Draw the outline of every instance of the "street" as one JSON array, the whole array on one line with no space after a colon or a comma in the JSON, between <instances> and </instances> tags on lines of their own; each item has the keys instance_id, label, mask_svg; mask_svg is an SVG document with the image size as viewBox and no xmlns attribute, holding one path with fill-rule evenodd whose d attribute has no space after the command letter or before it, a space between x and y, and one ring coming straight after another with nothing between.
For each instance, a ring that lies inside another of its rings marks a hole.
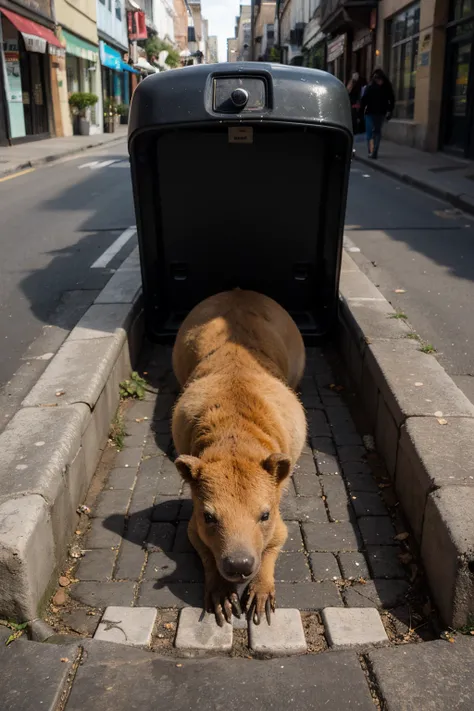
<instances>
[{"instance_id":1,"label":"street","mask_svg":"<svg viewBox=\"0 0 474 711\"><path fill-rule=\"evenodd\" d=\"M441 364L469 399L474 402L474 322L471 309L474 298L474 223L473 218L432 197L354 161L352 168L345 231L351 256L391 303L397 312L406 314L409 323L424 342L435 347Z\"/></svg>"},{"instance_id":2,"label":"street","mask_svg":"<svg viewBox=\"0 0 474 711\"><path fill-rule=\"evenodd\" d=\"M4 346L0 367L0 390L22 366L21 386L6 388L0 401L10 411L32 383L46 364L42 358L55 351L135 244L133 208L126 146L121 142L107 148L94 150L0 183L0 205L2 213L0 280L0 329ZM352 168L345 232L351 256L399 312L405 313L410 324L424 342L436 348L440 362L470 399L474 401L474 354L469 345L474 342L474 323L470 311L474 288L474 223L472 218L417 190L355 162Z\"/></svg>"},{"instance_id":3,"label":"street","mask_svg":"<svg viewBox=\"0 0 474 711\"><path fill-rule=\"evenodd\" d=\"M402 491L401 478L412 486L412 464L402 448L401 428L393 424L386 437L404 465L391 480L382 437L375 431L375 447L352 415L368 406L363 391L349 399L346 387L335 387L341 367L352 373L351 355L342 364L332 348L307 348L305 377L299 389L308 424L306 446L282 495L280 511L289 534L275 563L275 592L278 602L271 626L234 618L218 628L214 615L203 615L206 579L187 530L196 495L183 481L176 468L170 420L179 389L173 375L170 345L143 343L143 313L135 300L142 280L135 248L137 241L126 141L121 141L0 179L2 261L0 265L0 327L3 343L0 378L0 600L7 612L0 613L0 686L7 688L6 710L32 711L35 703L51 711L64 710L154 708L159 697L174 711L200 704L203 684L211 707L288 709L402 709L446 709L461 689L466 689L466 708L472 708L472 622L446 617L437 597L432 575L450 576L468 555L461 546L436 544L449 526L457 525L463 542L474 540L470 454L461 455L434 494L420 454L421 490ZM356 161L352 164L344 237L345 249L408 324L421 349L436 356L466 395L474 402L474 325L469 311L474 274L473 217ZM452 467L451 437L468 451L474 429L473 412L431 355L421 355L414 344L388 328L372 341L378 364L387 366L388 399L377 384L375 401L378 423L401 391L410 413L402 427L439 427L447 452L429 437L428 446L441 472ZM340 282L345 305L362 300L370 319L389 316L389 306L351 263ZM427 498L447 492L468 499L467 508L458 507L422 541L409 516L427 517ZM452 413L430 412L452 386L445 399ZM19 668L26 669L19 688L9 682ZM398 371L392 368L394 349L401 353ZM87 310L87 316L66 343L67 336ZM224 673L229 687L214 682ZM405 363L415 363L419 379ZM446 680L455 679L455 692Z\"/></svg>"},{"instance_id":4,"label":"street","mask_svg":"<svg viewBox=\"0 0 474 711\"><path fill-rule=\"evenodd\" d=\"M0 277L0 331L2 335L2 357L0 363L0 389L4 388L0 401L3 425L7 405L9 413L47 363L42 358L48 359L59 347L71 329L94 300L114 271L136 243L134 231L129 229L135 222L131 191L128 157L125 140L105 149L92 150L72 159L64 159L51 165L0 182L0 207L2 215ZM23 365L21 383L5 385ZM105 252L113 245L111 252Z\"/></svg>"}]
</instances>

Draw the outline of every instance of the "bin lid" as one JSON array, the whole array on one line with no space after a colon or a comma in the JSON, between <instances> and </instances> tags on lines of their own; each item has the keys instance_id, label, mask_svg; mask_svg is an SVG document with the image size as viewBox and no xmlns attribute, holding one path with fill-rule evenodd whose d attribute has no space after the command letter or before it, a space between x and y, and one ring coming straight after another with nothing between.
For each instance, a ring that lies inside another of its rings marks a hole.
<instances>
[{"instance_id":1,"label":"bin lid","mask_svg":"<svg viewBox=\"0 0 474 711\"><path fill-rule=\"evenodd\" d=\"M162 73L151 76L139 84L133 95L129 120L129 140L137 132L148 128L206 123L217 121L235 122L260 121L269 122L274 121L326 125L342 129L352 135L352 118L347 90L337 78L327 72L307 68L268 63L242 62L190 66L171 72ZM213 94L214 80L219 77L230 78L260 77L265 80L270 98L269 104L261 111L241 111L221 113L213 109Z\"/></svg>"}]
</instances>

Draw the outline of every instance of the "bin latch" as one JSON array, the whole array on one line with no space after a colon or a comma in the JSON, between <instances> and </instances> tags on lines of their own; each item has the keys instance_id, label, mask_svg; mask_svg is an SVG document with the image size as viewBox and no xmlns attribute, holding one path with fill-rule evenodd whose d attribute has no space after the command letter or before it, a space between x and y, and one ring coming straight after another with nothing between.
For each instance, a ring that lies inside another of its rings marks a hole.
<instances>
[{"instance_id":1,"label":"bin latch","mask_svg":"<svg viewBox=\"0 0 474 711\"><path fill-rule=\"evenodd\" d=\"M186 263L173 263L171 266L171 274L172 278L176 281L183 281L187 280L188 276L188 267Z\"/></svg>"},{"instance_id":2,"label":"bin latch","mask_svg":"<svg viewBox=\"0 0 474 711\"><path fill-rule=\"evenodd\" d=\"M309 277L309 264L305 263L298 263L293 265L293 276L296 281L306 281Z\"/></svg>"}]
</instances>

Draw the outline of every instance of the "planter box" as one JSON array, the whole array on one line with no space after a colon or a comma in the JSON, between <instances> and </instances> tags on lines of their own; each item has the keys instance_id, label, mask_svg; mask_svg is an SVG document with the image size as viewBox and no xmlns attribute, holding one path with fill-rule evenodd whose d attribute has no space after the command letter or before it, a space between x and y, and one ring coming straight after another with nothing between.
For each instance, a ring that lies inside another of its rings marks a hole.
<instances>
[{"instance_id":1,"label":"planter box","mask_svg":"<svg viewBox=\"0 0 474 711\"><path fill-rule=\"evenodd\" d=\"M79 135L86 136L90 135L90 130L91 124L89 120L85 118L84 118L79 117Z\"/></svg>"}]
</instances>

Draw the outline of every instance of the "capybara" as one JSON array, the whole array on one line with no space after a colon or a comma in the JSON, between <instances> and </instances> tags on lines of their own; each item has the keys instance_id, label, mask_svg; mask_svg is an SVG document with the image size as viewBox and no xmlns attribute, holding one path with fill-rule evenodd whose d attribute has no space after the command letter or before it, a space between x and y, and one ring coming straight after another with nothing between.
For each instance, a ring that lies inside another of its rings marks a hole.
<instances>
[{"instance_id":1,"label":"capybara","mask_svg":"<svg viewBox=\"0 0 474 711\"><path fill-rule=\"evenodd\" d=\"M172 424L173 439L178 456L176 465L184 480L190 485L193 502L193 512L188 529L190 541L202 559L205 573L205 608L215 614L219 626L231 621L232 613L242 615L237 586L248 582L246 610L257 625L265 612L269 625L275 606L274 567L288 530L280 515L279 507L282 490L300 455L306 439L307 426L304 410L294 391L302 378L305 366L305 350L301 334L289 314L273 300L259 293L237 289L210 297L194 308L184 321L178 333L173 352L173 369L183 391L175 406Z\"/></svg>"}]
</instances>

